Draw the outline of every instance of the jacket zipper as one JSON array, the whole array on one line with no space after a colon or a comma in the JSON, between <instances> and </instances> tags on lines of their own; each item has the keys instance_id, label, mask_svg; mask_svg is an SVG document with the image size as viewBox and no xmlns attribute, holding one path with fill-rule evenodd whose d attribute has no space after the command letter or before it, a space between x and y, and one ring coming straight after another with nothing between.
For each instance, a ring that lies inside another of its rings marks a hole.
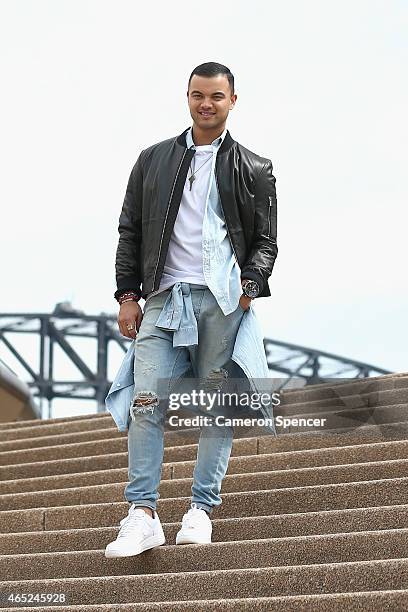
<instances>
[{"instance_id":1,"label":"jacket zipper","mask_svg":"<svg viewBox=\"0 0 408 612\"><path fill-rule=\"evenodd\" d=\"M159 264L161 252L164 233L171 202L173 195L176 183L183 161L188 149L185 149L174 180L167 208L161 236L159 248L159 252L155 269L153 281L153 285L152 289L155 290L155 284L158 266Z\"/></svg>"},{"instance_id":2,"label":"jacket zipper","mask_svg":"<svg viewBox=\"0 0 408 612\"><path fill-rule=\"evenodd\" d=\"M268 237L272 236L271 235L271 219L272 201L272 196L269 196L269 203L268 222Z\"/></svg>"},{"instance_id":3,"label":"jacket zipper","mask_svg":"<svg viewBox=\"0 0 408 612\"><path fill-rule=\"evenodd\" d=\"M227 231L232 248L235 258L239 266L239 262L234 247L231 237L224 209L218 185L217 171L215 165L214 170L216 180L216 184L219 197L224 216L225 223L226 225Z\"/></svg>"}]
</instances>

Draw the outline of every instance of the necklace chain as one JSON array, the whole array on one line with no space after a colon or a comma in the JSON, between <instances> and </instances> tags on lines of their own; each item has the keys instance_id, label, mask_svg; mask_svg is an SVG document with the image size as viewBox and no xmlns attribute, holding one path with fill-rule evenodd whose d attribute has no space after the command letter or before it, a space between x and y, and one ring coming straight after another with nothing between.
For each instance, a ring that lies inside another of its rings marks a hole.
<instances>
[{"instance_id":1,"label":"necklace chain","mask_svg":"<svg viewBox=\"0 0 408 612\"><path fill-rule=\"evenodd\" d=\"M212 159L212 156L210 156L196 171L195 168L195 157L193 158L194 160L194 171L191 167L191 163L190 161L190 166L191 174L189 178L188 179L190 183L190 191L191 191L193 183L194 182L196 173L211 159Z\"/></svg>"}]
</instances>

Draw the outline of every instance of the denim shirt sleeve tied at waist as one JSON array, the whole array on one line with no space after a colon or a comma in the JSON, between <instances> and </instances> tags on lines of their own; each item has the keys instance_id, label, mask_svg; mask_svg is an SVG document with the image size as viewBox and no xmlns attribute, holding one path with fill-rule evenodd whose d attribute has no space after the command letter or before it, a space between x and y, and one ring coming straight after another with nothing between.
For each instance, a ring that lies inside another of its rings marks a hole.
<instances>
[{"instance_id":1,"label":"denim shirt sleeve tied at waist","mask_svg":"<svg viewBox=\"0 0 408 612\"><path fill-rule=\"evenodd\" d=\"M198 328L193 306L190 287L189 283L177 282L174 285L165 302L155 325L164 330L173 331L173 347L198 345Z\"/></svg>"}]
</instances>

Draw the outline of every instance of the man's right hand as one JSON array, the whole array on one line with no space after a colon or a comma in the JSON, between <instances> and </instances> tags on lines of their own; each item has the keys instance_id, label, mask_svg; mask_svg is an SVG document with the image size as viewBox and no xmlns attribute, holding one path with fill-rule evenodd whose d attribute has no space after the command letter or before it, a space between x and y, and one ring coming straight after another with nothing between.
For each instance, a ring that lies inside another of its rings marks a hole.
<instances>
[{"instance_id":1,"label":"man's right hand","mask_svg":"<svg viewBox=\"0 0 408 612\"><path fill-rule=\"evenodd\" d=\"M121 334L129 338L135 339L143 318L143 313L141 307L135 300L131 300L120 305L120 308L117 321L118 321L119 329ZM133 325L133 329L128 331L127 327L129 325Z\"/></svg>"}]
</instances>

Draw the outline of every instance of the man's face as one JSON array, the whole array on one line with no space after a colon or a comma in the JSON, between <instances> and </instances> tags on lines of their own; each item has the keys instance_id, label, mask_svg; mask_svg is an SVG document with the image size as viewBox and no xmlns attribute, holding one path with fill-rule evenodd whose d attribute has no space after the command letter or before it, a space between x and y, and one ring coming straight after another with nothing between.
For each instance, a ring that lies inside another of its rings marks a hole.
<instances>
[{"instance_id":1,"label":"man's face","mask_svg":"<svg viewBox=\"0 0 408 612\"><path fill-rule=\"evenodd\" d=\"M212 77L204 77L193 74L187 94L190 113L193 120L201 129L209 129L213 130L225 124L229 112L234 106L237 97L235 93L232 97L227 76L222 74Z\"/></svg>"}]
</instances>

